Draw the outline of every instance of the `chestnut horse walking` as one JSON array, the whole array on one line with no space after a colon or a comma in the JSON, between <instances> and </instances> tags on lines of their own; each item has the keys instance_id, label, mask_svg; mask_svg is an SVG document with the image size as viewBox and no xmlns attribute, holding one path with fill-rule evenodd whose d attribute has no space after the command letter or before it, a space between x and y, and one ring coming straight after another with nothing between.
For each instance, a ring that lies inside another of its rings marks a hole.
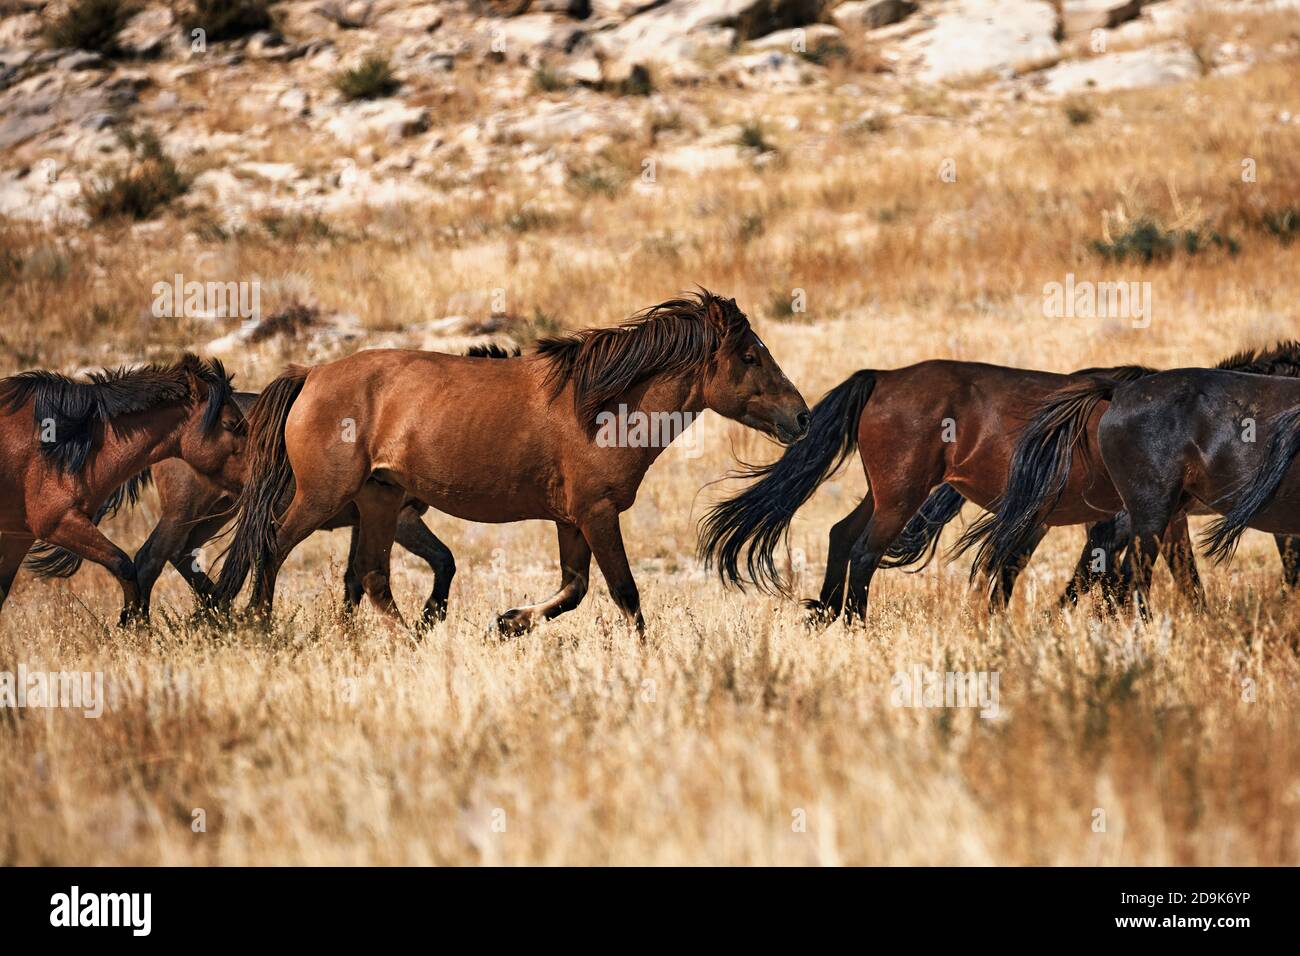
<instances>
[{"instance_id":1,"label":"chestnut horse walking","mask_svg":"<svg viewBox=\"0 0 1300 956\"><path fill-rule=\"evenodd\" d=\"M267 387L250 413L250 480L240 498L235 536L217 583L217 599L232 602L250 570L254 575L252 607L269 613L278 568L296 545L350 501L359 512L356 570L366 593L381 612L401 621L389 587L389 554L402 501L408 495L461 519L493 523L537 519L556 522L562 571L559 591L542 603L509 610L497 618L501 631L515 634L576 607L585 595L593 553L618 607L638 633L645 633L639 598L623 543L618 515L633 505L640 483L666 442L603 440L599 419L617 405L619 418L677 415L686 423L707 408L789 443L803 437L810 421L807 407L734 302L701 290L698 295L662 302L615 328L590 329L540 342L534 354L500 360L401 350L372 350L312 368L291 367ZM293 498L281 515L277 505L292 486Z\"/></svg>"},{"instance_id":2,"label":"chestnut horse walking","mask_svg":"<svg viewBox=\"0 0 1300 956\"><path fill-rule=\"evenodd\" d=\"M135 565L125 552L108 540L96 525L96 514L138 491L140 475L152 465L174 456L208 479L233 489L240 486L245 425L243 414L232 400L231 380L218 361L206 362L188 353L174 365L102 371L85 383L48 371L26 372L0 380L0 606L6 598L28 550L37 538L105 567L122 585L124 604L121 619L123 624L141 611Z\"/></svg>"}]
</instances>

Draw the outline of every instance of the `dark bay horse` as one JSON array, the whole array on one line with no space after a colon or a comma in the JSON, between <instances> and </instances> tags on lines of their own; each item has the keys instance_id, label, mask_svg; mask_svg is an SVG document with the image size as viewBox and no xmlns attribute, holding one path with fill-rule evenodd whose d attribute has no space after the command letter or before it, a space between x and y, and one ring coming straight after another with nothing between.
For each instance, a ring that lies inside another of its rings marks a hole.
<instances>
[{"instance_id":1,"label":"dark bay horse","mask_svg":"<svg viewBox=\"0 0 1300 956\"><path fill-rule=\"evenodd\" d=\"M850 620L865 615L870 581L878 567L923 566L934 553L942 527L957 515L966 498L987 509L1001 497L1012 451L1014 426L1032 413L1034 401L1089 373L1124 382L1153 373L1140 365L1086 370L1073 376L970 362L933 360L895 370L861 370L830 391L814 408L810 435L771 464L747 469L744 476L756 479L746 489L713 507L701 521L699 552L706 564L716 565L724 583L786 592L774 559L797 509L858 450L870 488L861 503L831 529L825 576L819 599L805 602L815 623L828 623L843 611ZM1110 561L1095 571L1094 550L1112 551L1113 526L1106 522L1093 529L1065 600L1074 599L1112 569ZM1001 570L994 582L993 606L1008 602L1018 573L1037 544L1037 537L1023 545L1016 564ZM1051 516L1051 523L1073 523L1078 517L1070 511Z\"/></svg>"},{"instance_id":2,"label":"dark bay horse","mask_svg":"<svg viewBox=\"0 0 1300 956\"><path fill-rule=\"evenodd\" d=\"M542 340L534 354L495 360L405 350L373 350L311 368L291 367L267 387L250 413L250 481L239 498L236 531L216 586L218 601L231 603L249 572L254 572L252 607L269 613L278 569L293 547L350 501L360 512L356 568L366 594L381 612L401 621L388 582L389 552L401 503L408 494L458 518L486 523L547 519L557 526L562 575L558 593L540 604L508 610L497 619L504 633L517 633L578 606L585 594L593 553L616 604L637 632L645 633L639 598L623 544L619 515L633 505L640 482L667 442L601 440L602 415L640 423L652 416L676 416L686 424L707 408L789 443L802 438L808 427L809 410L734 302L703 290L697 295L670 300L640 313L624 324ZM292 486L293 498L281 514L278 504Z\"/></svg>"},{"instance_id":3,"label":"dark bay horse","mask_svg":"<svg viewBox=\"0 0 1300 956\"><path fill-rule=\"evenodd\" d=\"M202 607L212 607L213 584L200 558L202 548L232 519L238 491L231 491L227 482L217 482L190 467L180 459L167 459L148 471L103 504L93 519L96 524L114 514L125 503L134 504L140 489L151 481L159 496L160 518L135 556L140 616L147 619L153 586L169 561L188 583ZM434 575L433 587L422 613L422 624L431 625L445 619L449 592L456 568L453 553L420 519L427 506L408 498L399 515L395 541L428 563ZM26 567L40 576L49 578L74 576L82 562L74 553L39 542L27 556ZM362 589L353 567L357 541L357 511L350 505L323 525L321 531L349 527L353 529L344 581L344 607L354 607L360 603ZM520 354L495 345L471 346L467 355L505 359ZM250 411L258 392L233 392L233 400L244 414Z\"/></svg>"},{"instance_id":4,"label":"dark bay horse","mask_svg":"<svg viewBox=\"0 0 1300 956\"><path fill-rule=\"evenodd\" d=\"M102 509L137 493L141 474L164 459L178 458L207 479L230 488L239 488L245 432L244 415L233 401L230 378L220 364L185 355L178 363L94 372L85 382L47 371L26 372L0 380L0 605L6 597L29 549L37 538L105 567L123 586L123 623L141 612L135 563L96 528L95 517Z\"/></svg>"},{"instance_id":5,"label":"dark bay horse","mask_svg":"<svg viewBox=\"0 0 1300 956\"><path fill-rule=\"evenodd\" d=\"M1132 540L1124 557L1123 578L1132 586L1144 613L1156 553L1167 544L1162 531L1171 523L1185 523L1187 514L1205 514L1260 507L1261 491L1253 498L1243 492L1256 470L1268 466L1263 442L1287 433L1273 418L1300 401L1300 343L1288 342L1262 353L1243 353L1222 362L1217 369L1178 369L1125 384L1099 379L1074 382L1044 399L1017 439L1005 493L995 512L968 530L962 546L978 545L975 568L991 574L1013 561L1018 548L1038 531L1044 519L1071 502L1078 521L1101 521L1120 513L1125 544ZM1285 518L1286 492L1275 506L1249 520L1251 527L1274 531L1287 585L1297 584L1297 522ZM1165 552L1177 581L1187 584L1196 607L1206 606L1193 556ZM1224 556L1233 525L1247 526L1240 512L1212 535L1218 555Z\"/></svg>"}]
</instances>

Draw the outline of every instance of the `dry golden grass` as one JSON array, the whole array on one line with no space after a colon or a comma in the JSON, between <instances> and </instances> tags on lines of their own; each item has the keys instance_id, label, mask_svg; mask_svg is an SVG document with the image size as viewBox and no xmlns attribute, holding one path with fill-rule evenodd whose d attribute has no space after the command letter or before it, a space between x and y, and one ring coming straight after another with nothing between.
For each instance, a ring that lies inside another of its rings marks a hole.
<instances>
[{"instance_id":1,"label":"dry golden grass","mask_svg":"<svg viewBox=\"0 0 1300 956\"><path fill-rule=\"evenodd\" d=\"M1272 543L1253 535L1231 567L1206 572L1214 611L1196 619L1160 583L1152 624L1052 612L1082 537L1077 529L1053 532L1023 578L1011 614L991 620L965 586L965 562L877 575L868 625L810 633L792 604L725 592L693 564L694 524L736 455L753 461L775 453L759 436L711 419L700 459L669 453L657 464L623 525L650 626L644 647L627 634L601 584L580 608L530 636L504 645L486 633L495 612L553 591L558 574L552 531L540 523L485 527L429 516L460 561L449 620L420 643L336 610L345 538L319 534L294 555L281 578L277 626L220 634L183 624L189 597L170 571L159 586L153 630L111 630L118 588L97 568L58 584L22 577L0 620L0 667L103 671L114 696L98 721L61 711L0 713L0 863L707 863L1292 864L1300 863L1300 677L1294 599L1283 596ZM660 163L657 187L600 197L499 172L478 197L338 224L350 241L203 243L177 218L145 231L5 230L0 245L3 370L114 361L190 346L212 329L146 317L152 283L181 271L219 280L263 279L265 311L306 281L320 304L358 314L369 329L398 329L442 315L454 294L504 287L511 314L548 313L570 327L608 323L696 282L739 297L783 366L811 400L855 370L948 356L1058 369L1123 362L1201 364L1296 332L1297 253L1258 227L1261 211L1300 207L1300 125L1277 118L1293 104L1294 61L1160 91L1092 98L1096 119L1073 127L1058 104L988 104L977 90L951 91L946 108L906 113L871 131L843 132L864 99L794 92L772 107L764 127L780 153L770 165L683 175ZM1189 218L1240 239L1240 254L1179 255L1163 265L1106 264L1089 251L1109 211L1170 223ZM1071 273L1100 280L1153 282L1152 327L1042 318L1042 285ZM891 677L912 667L999 673L1000 716L891 706ZM828 529L865 490L857 467L825 487L793 523L792 544L807 555L803 594L816 592ZM396 596L409 615L430 585L424 566L405 555L397 561ZM682 107L740 127L753 107L718 108L704 91L681 93ZM651 140L649 103L644 126L610 145L609 162L632 163ZM153 500L109 528L129 548L144 540ZM766 317L793 288L806 289L809 312L780 321ZM261 385L274 370L234 363L246 384ZM1241 159L1256 160L1258 182L1241 182ZM940 182L943 159L957 160L957 182ZM513 222L524 203L550 215ZM206 811L207 832L191 832L197 808Z\"/></svg>"}]
</instances>

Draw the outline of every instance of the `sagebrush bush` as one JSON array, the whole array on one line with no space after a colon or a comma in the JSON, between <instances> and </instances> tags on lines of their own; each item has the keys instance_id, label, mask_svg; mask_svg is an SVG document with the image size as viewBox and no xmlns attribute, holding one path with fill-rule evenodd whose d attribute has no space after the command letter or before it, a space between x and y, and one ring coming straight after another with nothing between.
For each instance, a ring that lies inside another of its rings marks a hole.
<instances>
[{"instance_id":1,"label":"sagebrush bush","mask_svg":"<svg viewBox=\"0 0 1300 956\"><path fill-rule=\"evenodd\" d=\"M192 5L182 21L187 32L202 28L208 41L221 41L235 39L272 28L271 4L276 0L191 0Z\"/></svg>"},{"instance_id":2,"label":"sagebrush bush","mask_svg":"<svg viewBox=\"0 0 1300 956\"><path fill-rule=\"evenodd\" d=\"M174 199L188 190L191 180L163 150L161 142L151 129L138 134L128 131L122 135L123 143L133 155L133 161L113 170L104 178L92 184L82 198L83 207L95 223L124 219L139 221L150 218Z\"/></svg>"},{"instance_id":3,"label":"sagebrush bush","mask_svg":"<svg viewBox=\"0 0 1300 956\"><path fill-rule=\"evenodd\" d=\"M118 53L117 35L139 8L130 0L75 0L66 11L47 25L41 33L49 46L73 48L109 55Z\"/></svg>"},{"instance_id":4,"label":"sagebrush bush","mask_svg":"<svg viewBox=\"0 0 1300 956\"><path fill-rule=\"evenodd\" d=\"M335 80L335 85L344 98L350 101L379 98L392 95L400 86L387 57L381 54L369 54L360 65L338 75Z\"/></svg>"},{"instance_id":5,"label":"sagebrush bush","mask_svg":"<svg viewBox=\"0 0 1300 956\"><path fill-rule=\"evenodd\" d=\"M1092 244L1093 250L1106 259L1117 262L1133 259L1147 264L1170 259L1179 250L1191 256L1210 248L1224 249L1234 256L1240 249L1238 241L1215 230L1166 229L1147 218L1136 221L1109 241L1095 240Z\"/></svg>"}]
</instances>

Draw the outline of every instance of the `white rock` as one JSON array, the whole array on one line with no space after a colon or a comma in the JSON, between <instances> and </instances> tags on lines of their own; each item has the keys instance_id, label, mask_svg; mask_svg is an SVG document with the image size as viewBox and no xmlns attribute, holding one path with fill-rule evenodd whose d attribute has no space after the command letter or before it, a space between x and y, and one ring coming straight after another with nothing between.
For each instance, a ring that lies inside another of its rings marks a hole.
<instances>
[{"instance_id":1,"label":"white rock","mask_svg":"<svg viewBox=\"0 0 1300 956\"><path fill-rule=\"evenodd\" d=\"M429 130L431 119L429 110L422 107L410 107L395 99L380 100L348 104L325 123L325 129L342 142L352 144L359 143L372 136L381 133L391 142Z\"/></svg>"},{"instance_id":2,"label":"white rock","mask_svg":"<svg viewBox=\"0 0 1300 956\"><path fill-rule=\"evenodd\" d=\"M823 6L821 0L670 0L662 4L630 18L614 29L597 34L592 40L609 56L637 62L677 62L694 58L701 52L713 48L730 48L735 42L758 38L776 30L813 22Z\"/></svg>"},{"instance_id":3,"label":"white rock","mask_svg":"<svg viewBox=\"0 0 1300 956\"><path fill-rule=\"evenodd\" d=\"M171 8L159 5L149 5L131 18L126 25L118 34L118 43L129 54L142 57L151 57L160 54L168 42L176 32L176 21Z\"/></svg>"},{"instance_id":4,"label":"white rock","mask_svg":"<svg viewBox=\"0 0 1300 956\"><path fill-rule=\"evenodd\" d=\"M917 77L921 82L935 82L1045 62L1059 56L1059 46L1055 38L1057 19L1053 7L1043 0L955 0L935 9L933 29L906 39L904 44L922 55Z\"/></svg>"},{"instance_id":5,"label":"white rock","mask_svg":"<svg viewBox=\"0 0 1300 956\"><path fill-rule=\"evenodd\" d=\"M486 44L492 52L502 54L510 61L532 63L545 53L571 53L586 34L569 19L543 13L489 21L486 31Z\"/></svg>"},{"instance_id":6,"label":"white rock","mask_svg":"<svg viewBox=\"0 0 1300 956\"><path fill-rule=\"evenodd\" d=\"M816 52L836 45L842 41L844 34L840 28L834 25L817 23L806 26L777 31L749 43L748 48L752 50L791 52L793 53Z\"/></svg>"},{"instance_id":7,"label":"white rock","mask_svg":"<svg viewBox=\"0 0 1300 956\"><path fill-rule=\"evenodd\" d=\"M1180 42L1159 47L1135 50L1103 55L1087 59L1061 63L1043 73L1043 90L1053 96L1080 92L1120 90L1162 86L1185 81L1200 76L1199 64L1191 50Z\"/></svg>"},{"instance_id":8,"label":"white rock","mask_svg":"<svg viewBox=\"0 0 1300 956\"><path fill-rule=\"evenodd\" d=\"M15 219L53 224L60 223L83 224L89 221L89 216L78 205L82 190L81 183L73 177L59 174L58 166L38 164L23 175L22 171L0 173L0 216Z\"/></svg>"}]
</instances>

